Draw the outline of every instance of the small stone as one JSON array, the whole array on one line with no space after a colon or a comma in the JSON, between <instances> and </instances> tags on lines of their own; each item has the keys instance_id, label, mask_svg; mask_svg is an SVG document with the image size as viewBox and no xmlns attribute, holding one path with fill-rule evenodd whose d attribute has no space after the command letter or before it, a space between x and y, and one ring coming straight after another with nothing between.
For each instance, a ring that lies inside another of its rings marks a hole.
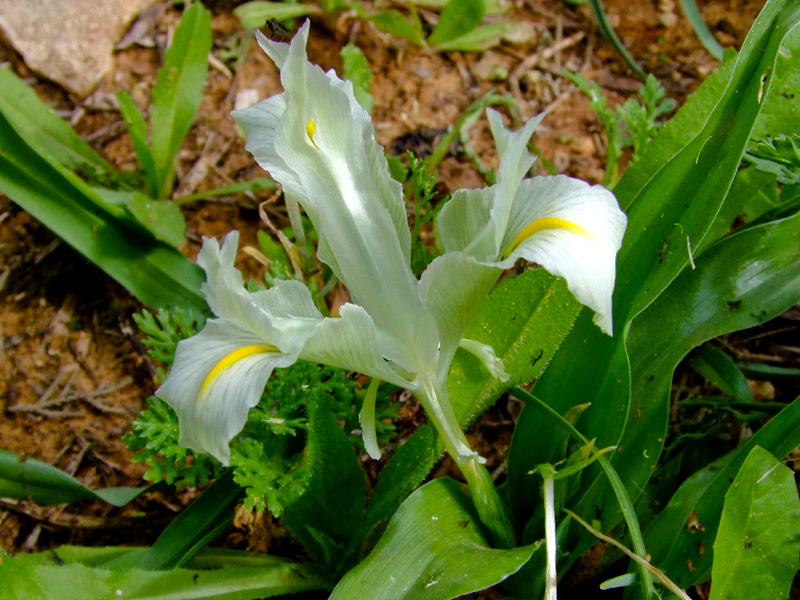
<instances>
[{"instance_id":1,"label":"small stone","mask_svg":"<svg viewBox=\"0 0 800 600\"><path fill-rule=\"evenodd\" d=\"M30 68L82 98L87 96L110 71L113 63L112 53L115 45L123 35L128 25L140 11L154 4L159 0L25 0L0 0L0 28Z\"/></svg>"}]
</instances>

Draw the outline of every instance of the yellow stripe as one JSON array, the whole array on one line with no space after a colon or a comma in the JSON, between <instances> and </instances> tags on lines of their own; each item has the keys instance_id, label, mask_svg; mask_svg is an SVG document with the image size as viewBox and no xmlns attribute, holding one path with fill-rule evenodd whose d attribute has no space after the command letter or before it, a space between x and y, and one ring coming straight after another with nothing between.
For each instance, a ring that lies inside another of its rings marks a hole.
<instances>
[{"instance_id":1,"label":"yellow stripe","mask_svg":"<svg viewBox=\"0 0 800 600\"><path fill-rule=\"evenodd\" d=\"M536 233L549 229L568 229L580 234L590 237L589 233L580 226L572 222L562 219L554 217L544 217L534 221L524 228L516 237L509 246L503 256L508 257L518 245Z\"/></svg>"},{"instance_id":2,"label":"yellow stripe","mask_svg":"<svg viewBox=\"0 0 800 600\"><path fill-rule=\"evenodd\" d=\"M314 140L314 135L316 128L315 122L311 119L307 122L306 130L307 134L310 140L314 146L318 149L319 148Z\"/></svg>"},{"instance_id":3,"label":"yellow stripe","mask_svg":"<svg viewBox=\"0 0 800 600\"><path fill-rule=\"evenodd\" d=\"M215 365L206 378L201 387L202 394L212 382L221 372L243 359L260 353L279 352L278 348L274 346L265 344L246 346L235 350L227 355Z\"/></svg>"}]
</instances>

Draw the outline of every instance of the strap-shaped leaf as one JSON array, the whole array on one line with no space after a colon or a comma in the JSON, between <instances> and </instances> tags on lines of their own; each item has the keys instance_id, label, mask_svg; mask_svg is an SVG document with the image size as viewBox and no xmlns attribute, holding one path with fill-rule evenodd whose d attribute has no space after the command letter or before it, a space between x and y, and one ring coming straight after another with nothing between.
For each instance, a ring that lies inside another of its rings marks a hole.
<instances>
[{"instance_id":1,"label":"strap-shaped leaf","mask_svg":"<svg viewBox=\"0 0 800 600\"><path fill-rule=\"evenodd\" d=\"M331 584L313 566L268 556L252 556L248 553L232 551L208 551L199 556L186 568L157 571L135 569L116 571L94 566L111 556L123 556L138 549L124 548L88 548L62 547L54 551L12 557L0 555L2 566L0 570L0 596L5 600L104 600L111 598L124 598L132 600L174 600L178 598L206 599L247 600L280 596L304 591L331 589Z\"/></svg>"},{"instance_id":2,"label":"strap-shaped leaf","mask_svg":"<svg viewBox=\"0 0 800 600\"><path fill-rule=\"evenodd\" d=\"M750 452L725 497L723 512L714 546L714 559L712 569L712 586L710 600L747 600L753 598L768 600L782 600L788 597L797 568L797 558L800 551L800 508L793 471L781 463L765 449L756 446Z\"/></svg>"},{"instance_id":3,"label":"strap-shaped leaf","mask_svg":"<svg viewBox=\"0 0 800 600\"><path fill-rule=\"evenodd\" d=\"M344 577L334 590L330 600L349 600L357 598L369 598L373 600L447 600L494 585L518 570L531 556L537 545L505 550L490 549L471 501L450 478L441 478L428 483L413 494L403 503L391 520L383 536L371 554Z\"/></svg>"},{"instance_id":4,"label":"strap-shaped leaf","mask_svg":"<svg viewBox=\"0 0 800 600\"><path fill-rule=\"evenodd\" d=\"M92 490L70 475L59 469L39 460L25 457L7 450L0 450L0 497L22 500L27 500L44 505L64 504L86 500L101 500L115 506L123 506L143 493L151 490L152 486L141 488L113 487L96 490Z\"/></svg>"},{"instance_id":5,"label":"strap-shaped leaf","mask_svg":"<svg viewBox=\"0 0 800 600\"><path fill-rule=\"evenodd\" d=\"M5 151L0 154L0 190L93 263L119 282L144 304L153 308L189 305L201 311L206 310L206 302L200 291L204 276L200 269L174 248L153 238L138 226L122 207L114 207L103 200L83 181L47 159L23 140L0 113L0 145Z\"/></svg>"},{"instance_id":6,"label":"strap-shaped leaf","mask_svg":"<svg viewBox=\"0 0 800 600\"><path fill-rule=\"evenodd\" d=\"M151 151L159 177L158 193L156 197L162 198L167 197L171 189L174 172L174 159L190 127L202 96L202 89L208 72L207 59L211 46L211 16L201 3L195 3L184 14L174 34L172 44L165 54L163 67L159 70L152 96L151 121Z\"/></svg>"}]
</instances>

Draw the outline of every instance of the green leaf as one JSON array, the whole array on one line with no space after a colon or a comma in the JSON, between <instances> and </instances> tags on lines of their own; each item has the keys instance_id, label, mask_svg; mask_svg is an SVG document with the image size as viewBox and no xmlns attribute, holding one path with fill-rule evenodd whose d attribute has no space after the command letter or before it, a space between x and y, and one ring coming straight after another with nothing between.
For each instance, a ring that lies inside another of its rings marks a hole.
<instances>
[{"instance_id":1,"label":"green leaf","mask_svg":"<svg viewBox=\"0 0 800 600\"><path fill-rule=\"evenodd\" d=\"M753 163L758 170L775 175L779 183L786 185L800 185L800 134L788 135L782 135L764 140L757 140L750 149L746 157L748 161Z\"/></svg>"},{"instance_id":2,"label":"green leaf","mask_svg":"<svg viewBox=\"0 0 800 600\"><path fill-rule=\"evenodd\" d=\"M152 96L151 121L151 150L159 181L157 198L168 197L172 187L174 175L174 159L190 127L200 101L208 69L207 58L212 45L210 13L199 2L193 4L184 14L178 27L174 33L172 44L165 54L163 66L159 69Z\"/></svg>"},{"instance_id":3,"label":"green leaf","mask_svg":"<svg viewBox=\"0 0 800 600\"><path fill-rule=\"evenodd\" d=\"M429 424L419 428L407 442L396 449L390 460L381 471L378 483L359 530L352 538L348 552L352 560L356 562L374 546L389 520L401 504L427 476L441 453L441 446L435 430ZM348 559L344 564L348 567L353 566Z\"/></svg>"},{"instance_id":4,"label":"green leaf","mask_svg":"<svg viewBox=\"0 0 800 600\"><path fill-rule=\"evenodd\" d=\"M251 29L262 27L268 19L275 19L279 21L285 21L290 19L320 12L319 7L312 4L277 2L262 0L254 0L242 4L234 9L234 14L240 21L244 28Z\"/></svg>"},{"instance_id":5,"label":"green leaf","mask_svg":"<svg viewBox=\"0 0 800 600\"><path fill-rule=\"evenodd\" d=\"M147 134L145 122L138 108L127 91L121 91L115 94L120 106L120 111L132 142L140 167L145 174L147 183L148 193L152 196L156 197L160 193L157 168L147 142Z\"/></svg>"},{"instance_id":6,"label":"green leaf","mask_svg":"<svg viewBox=\"0 0 800 600\"><path fill-rule=\"evenodd\" d=\"M233 482L233 470L229 469L195 500L171 523L166 527L152 547L137 550L114 559L103 565L105 568L117 570L131 569L162 570L183 566L210 542L231 525L237 504L244 494L243 489Z\"/></svg>"},{"instance_id":7,"label":"green leaf","mask_svg":"<svg viewBox=\"0 0 800 600\"><path fill-rule=\"evenodd\" d=\"M437 47L445 43L450 42L474 30L482 21L486 11L485 0L450 0L444 7L437 24L427 41L430 46Z\"/></svg>"},{"instance_id":8,"label":"green leaf","mask_svg":"<svg viewBox=\"0 0 800 600\"><path fill-rule=\"evenodd\" d=\"M351 443L328 407L321 402L308 405L309 423L309 437L303 469L302 487L293 500L285 499L283 521L306 548L318 561L335 571L344 557L343 553L361 522L364 512L366 480Z\"/></svg>"},{"instance_id":9,"label":"green leaf","mask_svg":"<svg viewBox=\"0 0 800 600\"><path fill-rule=\"evenodd\" d=\"M185 221L179 208L169 200L155 200L139 192L130 192L125 204L127 209L139 223L149 231L157 239L176 247L184 243Z\"/></svg>"},{"instance_id":10,"label":"green leaf","mask_svg":"<svg viewBox=\"0 0 800 600\"><path fill-rule=\"evenodd\" d=\"M723 58L723 49L708 28L696 4L695 0L681 0L681 6L684 12L691 24L698 38L709 53L720 62Z\"/></svg>"},{"instance_id":11,"label":"green leaf","mask_svg":"<svg viewBox=\"0 0 800 600\"><path fill-rule=\"evenodd\" d=\"M30 501L44 505L62 504L90 500L100 500L116 506L123 506L145 492L152 491L153 486L139 488L113 487L96 490L92 490L65 472L44 462L5 450L0 450L0 497Z\"/></svg>"},{"instance_id":12,"label":"green leaf","mask_svg":"<svg viewBox=\"0 0 800 600\"><path fill-rule=\"evenodd\" d=\"M372 74L367 64L365 57L359 48L352 44L348 44L342 48L340 53L343 60L344 77L353 83L354 94L360 105L368 112L372 112L373 100L370 92L371 78Z\"/></svg>"},{"instance_id":13,"label":"green leaf","mask_svg":"<svg viewBox=\"0 0 800 600\"><path fill-rule=\"evenodd\" d=\"M725 495L753 447L759 446L776 456L784 457L800 443L800 397L774 417L743 444L720 459L694 474L682 484L664 509L644 532L646 544L654 565L661 569L680 587L685 588L707 579L712 567L712 545L717 533Z\"/></svg>"},{"instance_id":14,"label":"green leaf","mask_svg":"<svg viewBox=\"0 0 800 600\"><path fill-rule=\"evenodd\" d=\"M471 501L450 478L441 478L428 483L413 494L400 506L374 550L366 559L346 574L334 590L330 600L349 600L357 598L369 598L373 600L446 600L495 585L519 569L530 557L538 545L504 550L490 549Z\"/></svg>"},{"instance_id":15,"label":"green leaf","mask_svg":"<svg viewBox=\"0 0 800 600\"><path fill-rule=\"evenodd\" d=\"M622 449L613 461L632 495L643 488L652 473L664 444L669 416L669 387L675 367L692 348L713 337L757 325L780 313L796 302L800 295L800 214L756 228L742 230L714 245L697 258L697 271L687 270L632 324L628 350L639 359L633 364L631 412L625 434L619 444Z\"/></svg>"},{"instance_id":16,"label":"green leaf","mask_svg":"<svg viewBox=\"0 0 800 600\"><path fill-rule=\"evenodd\" d=\"M750 452L726 495L718 532L714 544L714 555L710 600L748 600L755 597L761 600L783 600L788 597L797 566L800 549L800 506L793 471L776 460L768 451L756 446Z\"/></svg>"},{"instance_id":17,"label":"green leaf","mask_svg":"<svg viewBox=\"0 0 800 600\"><path fill-rule=\"evenodd\" d=\"M0 66L0 113L21 138L38 152L62 164L68 168L79 170L87 175L104 176L111 176L115 173L111 166L98 154L61 118L54 114L46 104L42 102L35 92L8 68Z\"/></svg>"},{"instance_id":18,"label":"green leaf","mask_svg":"<svg viewBox=\"0 0 800 600\"><path fill-rule=\"evenodd\" d=\"M173 199L172 201L175 205L179 206L196 201L211 198L250 192L271 191L277 189L277 185L275 181L267 177L259 177L254 179L235 183L221 187L203 191Z\"/></svg>"},{"instance_id":19,"label":"green leaf","mask_svg":"<svg viewBox=\"0 0 800 600\"><path fill-rule=\"evenodd\" d=\"M390 9L369 17L369 20L381 31L407 40L418 46L425 46L421 31L415 27L397 10Z\"/></svg>"},{"instance_id":20,"label":"green leaf","mask_svg":"<svg viewBox=\"0 0 800 600\"><path fill-rule=\"evenodd\" d=\"M20 137L4 117L0 114L0 146L5 151L0 154L0 190L88 259L124 286L145 305L155 308L165 308L189 305L201 312L206 309L206 301L199 290L204 278L202 270L173 248L154 239L129 217L123 207L115 207L105 202L83 181L55 163L51 164Z\"/></svg>"},{"instance_id":21,"label":"green leaf","mask_svg":"<svg viewBox=\"0 0 800 600\"><path fill-rule=\"evenodd\" d=\"M513 39L517 44L523 41L524 30L519 23L510 21L503 21L479 26L463 35L449 41L439 43L435 49L442 51L463 51L480 52L497 45L504 39Z\"/></svg>"},{"instance_id":22,"label":"green leaf","mask_svg":"<svg viewBox=\"0 0 800 600\"><path fill-rule=\"evenodd\" d=\"M728 396L744 402L755 402L754 396L745 377L729 356L716 347L707 342L700 346L697 353L692 356L689 365Z\"/></svg>"},{"instance_id":23,"label":"green leaf","mask_svg":"<svg viewBox=\"0 0 800 600\"><path fill-rule=\"evenodd\" d=\"M213 551L196 558L189 569L173 569L166 571L149 571L136 569L116 571L84 565L69 559L83 556L90 563L93 554L98 550L106 556L113 553L120 554L131 550L126 548L92 549L64 547L31 555L4 556L0 552L0 599L5 600L107 600L113 598L123 598L133 600L175 600L179 599L238 600L252 600L311 590L330 589L331 584L311 566L272 557L251 556L241 552L229 551Z\"/></svg>"},{"instance_id":24,"label":"green leaf","mask_svg":"<svg viewBox=\"0 0 800 600\"><path fill-rule=\"evenodd\" d=\"M472 423L505 391L516 385L535 379L543 370L572 326L580 305L567 290L564 280L553 276L542 269L528 270L517 277L506 281L484 300L463 337L490 345L503 361L510 380L504 381L493 378L475 356L463 350L458 351L452 364L448 380L448 391L452 405L465 427Z\"/></svg>"},{"instance_id":25,"label":"green leaf","mask_svg":"<svg viewBox=\"0 0 800 600\"><path fill-rule=\"evenodd\" d=\"M800 93L800 71L797 67L797 61L800 54L800 29L795 29L788 34L784 40L775 66L772 84L774 88L768 93L762 89L763 102L764 106L752 133L753 138L760 139L793 133L797 133L797 124L800 120L800 104L796 101Z\"/></svg>"},{"instance_id":26,"label":"green leaf","mask_svg":"<svg viewBox=\"0 0 800 600\"><path fill-rule=\"evenodd\" d=\"M689 242L696 247L710 227L734 177L760 107L758 92L769 93L770 80L762 87L761 75L771 70L785 34L800 21L800 15L787 0L770 0L751 31L736 63L728 62L718 74L709 78L655 139L647 153L628 170L615 189L622 207L628 209L629 225L617 262L617 282L614 299L615 338L604 336L593 324L585 309L532 392L560 413L591 398L592 404L581 420L583 431L601 447L620 446L612 462L634 498L644 488L663 445L667 411L666 394L674 365L690 348L717 334L762 322L788 300L794 290L781 291L781 276L795 281L797 224L777 221L764 229L774 247L763 246L759 235L736 234L709 249L702 260L695 256L697 271L691 270ZM620 519L615 500L596 468L594 478L588 477L576 511L593 519L603 513L601 530L609 530ZM664 294L664 289L683 271L683 281L673 287L671 302L664 301L639 323L628 324L642 310ZM570 562L595 541L584 534L580 540L570 539ZM516 429L536 432L536 414L524 408ZM761 257L784 274L773 277L773 271L760 271ZM741 276L754 268L764 279ZM628 357L636 370L632 382ZM629 340L626 347L625 334L630 326Z\"/></svg>"}]
</instances>

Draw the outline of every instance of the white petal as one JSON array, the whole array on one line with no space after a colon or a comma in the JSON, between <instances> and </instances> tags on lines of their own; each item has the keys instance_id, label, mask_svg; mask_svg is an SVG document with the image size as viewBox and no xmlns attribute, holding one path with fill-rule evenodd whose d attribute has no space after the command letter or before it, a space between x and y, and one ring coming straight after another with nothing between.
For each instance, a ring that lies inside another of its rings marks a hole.
<instances>
[{"instance_id":1,"label":"white petal","mask_svg":"<svg viewBox=\"0 0 800 600\"><path fill-rule=\"evenodd\" d=\"M333 72L326 73L307 61L305 46L307 31L304 27L288 48L262 39L262 45L279 65L285 91L282 95L282 112L277 104L259 110L271 114L261 125L253 108L233 114L248 136L248 148L259 162L307 212L320 236L321 257L329 263L348 288L354 301L365 307L378 325L413 346L413 327L408 327L401 315L419 313L415 280L409 266L410 238L400 184L391 178L383 151L376 142L370 118L355 99L351 83L340 80ZM263 127L274 129L270 135L260 131Z\"/></svg>"},{"instance_id":2,"label":"white petal","mask_svg":"<svg viewBox=\"0 0 800 600\"><path fill-rule=\"evenodd\" d=\"M458 252L451 252L438 257L430 264L420 279L420 297L434 316L438 329L438 334L441 345L439 361L443 369L448 369L453 356L461 340L468 323L479 307L481 302L502 273L502 269L477 263L474 259Z\"/></svg>"},{"instance_id":3,"label":"white petal","mask_svg":"<svg viewBox=\"0 0 800 600\"><path fill-rule=\"evenodd\" d=\"M491 212L495 197L494 190L496 186L479 189L460 189L455 192L439 213L435 221L437 237L442 248L447 252L464 252L479 260L492 260L496 258L498 249L494 237L494 230L491 220ZM492 230L489 235L483 232L488 228Z\"/></svg>"},{"instance_id":4,"label":"white petal","mask_svg":"<svg viewBox=\"0 0 800 600\"><path fill-rule=\"evenodd\" d=\"M510 377L505 370L503 361L495 354L494 349L490 346L474 340L463 338L459 344L460 347L469 352L479 359L490 374L494 377L503 381L507 381Z\"/></svg>"},{"instance_id":5,"label":"white petal","mask_svg":"<svg viewBox=\"0 0 800 600\"><path fill-rule=\"evenodd\" d=\"M497 183L493 186L477 190L458 190L440 212L436 224L437 232L440 242L446 251L462 251L480 261L491 261L496 259L500 252L500 247L507 228L515 195L519 185L530 169L536 158L527 151L527 145L535 128L545 115L540 115L529 120L524 127L516 131L512 131L503 126L501 114L491 109L487 109L487 114L500 158L500 163L497 173Z\"/></svg>"},{"instance_id":6,"label":"white petal","mask_svg":"<svg viewBox=\"0 0 800 600\"><path fill-rule=\"evenodd\" d=\"M595 322L605 333L612 334L611 300L614 286L616 253L620 248L627 221L625 214L621 211L613 194L601 186L591 186L585 182L563 176L537 177L523 182L516 195L508 227L503 240L503 250L508 254L508 249L525 228L540 219L557 219L572 226L542 229L518 244L506 259L496 263L500 267L509 268L519 256L540 265L552 273L565 279L569 289L579 301L595 311Z\"/></svg>"},{"instance_id":7,"label":"white petal","mask_svg":"<svg viewBox=\"0 0 800 600\"><path fill-rule=\"evenodd\" d=\"M414 385L383 358L394 360L405 367L413 367L406 358L404 346L389 336L380 334L369 314L360 306L348 303L340 307L340 317L326 319L320 324L315 333L306 343L299 358L361 373L409 389Z\"/></svg>"},{"instance_id":8,"label":"white petal","mask_svg":"<svg viewBox=\"0 0 800 600\"><path fill-rule=\"evenodd\" d=\"M180 444L191 449L212 454L224 464L229 461L229 441L242 430L249 410L258 403L273 368L289 366L296 361L296 355L264 351L253 353L234 362L206 383L211 372L222 360L241 348L264 346L264 341L255 335L221 319L208 322L200 333L179 343L172 368L166 381L156 392L156 396L167 402L177 413L180 429Z\"/></svg>"},{"instance_id":9,"label":"white petal","mask_svg":"<svg viewBox=\"0 0 800 600\"><path fill-rule=\"evenodd\" d=\"M284 352L295 353L299 351L307 337L313 333L322 316L316 308L307 288L297 281L279 281L270 289L252 293L244 288L242 274L233 266L238 244L238 232L234 231L227 235L221 250L217 241L212 238L206 238L197 262L206 271L207 281L202 288L213 312L218 316L258 336L262 342L275 345Z\"/></svg>"}]
</instances>

